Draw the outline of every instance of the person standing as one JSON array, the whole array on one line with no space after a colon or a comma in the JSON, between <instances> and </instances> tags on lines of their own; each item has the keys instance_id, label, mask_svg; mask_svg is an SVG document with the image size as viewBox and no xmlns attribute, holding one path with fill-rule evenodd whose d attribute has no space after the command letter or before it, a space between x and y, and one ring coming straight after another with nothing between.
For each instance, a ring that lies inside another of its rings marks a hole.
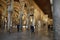
<instances>
[{"instance_id":1,"label":"person standing","mask_svg":"<svg viewBox=\"0 0 60 40\"><path fill-rule=\"evenodd\" d=\"M19 25L17 25L17 30L19 33Z\"/></svg>"},{"instance_id":2,"label":"person standing","mask_svg":"<svg viewBox=\"0 0 60 40\"><path fill-rule=\"evenodd\" d=\"M31 26L31 32L34 32L34 26Z\"/></svg>"}]
</instances>

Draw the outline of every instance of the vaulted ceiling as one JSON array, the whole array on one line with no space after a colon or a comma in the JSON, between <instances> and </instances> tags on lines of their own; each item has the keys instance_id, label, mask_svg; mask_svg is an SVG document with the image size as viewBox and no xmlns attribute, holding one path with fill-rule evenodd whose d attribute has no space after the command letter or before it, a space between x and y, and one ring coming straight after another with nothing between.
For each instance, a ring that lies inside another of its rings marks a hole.
<instances>
[{"instance_id":1,"label":"vaulted ceiling","mask_svg":"<svg viewBox=\"0 0 60 40\"><path fill-rule=\"evenodd\" d=\"M52 13L51 9L50 0L34 0L34 2L41 8L39 9L43 9L41 10L46 14L48 14L48 17L51 18L52 18ZM18 0L13 0L16 1L20 1Z\"/></svg>"},{"instance_id":2,"label":"vaulted ceiling","mask_svg":"<svg viewBox=\"0 0 60 40\"><path fill-rule=\"evenodd\" d=\"M38 5L41 10L42 8L42 11L46 14L48 14L48 17L51 18L52 18L52 14L51 9L50 0L34 0L34 2ZM20 1L18 0L13 0L18 2Z\"/></svg>"},{"instance_id":3,"label":"vaulted ceiling","mask_svg":"<svg viewBox=\"0 0 60 40\"><path fill-rule=\"evenodd\" d=\"M45 14L48 14L48 17L51 18L52 18L52 13L51 9L50 0L34 0L36 4L40 7Z\"/></svg>"},{"instance_id":4,"label":"vaulted ceiling","mask_svg":"<svg viewBox=\"0 0 60 40\"><path fill-rule=\"evenodd\" d=\"M36 3L37 5L34 4L32 4L35 5L34 8L36 8L36 10L35 10L35 19L36 19L36 21L42 19L42 20L45 18L46 19L45 17L44 14L48 14L49 18L52 18L51 5L50 5L50 1L49 0L34 0L34 3ZM17 17L18 17L19 14L18 13L20 9L20 6L19 6L20 4L18 3L19 2L19 0L14 0L15 2L14 2L14 11L13 11L13 16L12 16L13 18L12 19L16 19L16 20L13 21L16 22L16 24L19 19ZM6 7L7 7L7 3L2 0L0 1L0 16L3 15L1 14L3 12L3 13L5 12L4 10L6 10ZM40 8L40 10L39 11L37 9L39 9ZM3 17L0 17L0 19ZM35 7L36 5L37 7ZM16 1L18 1L16 2ZM2 7L2 6L4 6ZM36 11L38 11L36 12ZM7 14L7 12L6 13ZM40 15L40 14L42 14ZM32 2L31 2L32 3ZM38 6L37 5L38 5ZM38 7L39 6L39 7ZM38 8L37 8L38 7ZM42 10L41 10L42 9ZM4 11L4 12L3 11ZM37 13L38 12L38 13ZM16 15L15 14L16 14ZM18 14L18 15L17 15ZM17 19L16 19L17 18Z\"/></svg>"}]
</instances>

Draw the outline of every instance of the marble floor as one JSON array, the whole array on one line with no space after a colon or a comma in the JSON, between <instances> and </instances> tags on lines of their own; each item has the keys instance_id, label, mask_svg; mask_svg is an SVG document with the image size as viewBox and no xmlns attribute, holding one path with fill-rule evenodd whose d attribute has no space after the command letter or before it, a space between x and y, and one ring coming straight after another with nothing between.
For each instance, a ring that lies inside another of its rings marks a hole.
<instances>
[{"instance_id":1,"label":"marble floor","mask_svg":"<svg viewBox=\"0 0 60 40\"><path fill-rule=\"evenodd\" d=\"M43 31L41 32L37 32L25 31L21 31L19 32L10 32L12 33L4 32L0 32L0 40L53 40L53 32L48 32L47 36Z\"/></svg>"}]
</instances>

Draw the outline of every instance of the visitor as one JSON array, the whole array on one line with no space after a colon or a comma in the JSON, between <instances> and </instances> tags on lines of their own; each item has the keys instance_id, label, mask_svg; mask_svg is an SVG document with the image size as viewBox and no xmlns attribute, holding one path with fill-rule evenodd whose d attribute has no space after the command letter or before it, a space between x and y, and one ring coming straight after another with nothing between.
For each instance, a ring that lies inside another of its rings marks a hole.
<instances>
[{"instance_id":1,"label":"visitor","mask_svg":"<svg viewBox=\"0 0 60 40\"><path fill-rule=\"evenodd\" d=\"M17 30L19 33L19 25L17 25Z\"/></svg>"},{"instance_id":2,"label":"visitor","mask_svg":"<svg viewBox=\"0 0 60 40\"><path fill-rule=\"evenodd\" d=\"M31 26L31 32L34 32L34 26Z\"/></svg>"}]
</instances>

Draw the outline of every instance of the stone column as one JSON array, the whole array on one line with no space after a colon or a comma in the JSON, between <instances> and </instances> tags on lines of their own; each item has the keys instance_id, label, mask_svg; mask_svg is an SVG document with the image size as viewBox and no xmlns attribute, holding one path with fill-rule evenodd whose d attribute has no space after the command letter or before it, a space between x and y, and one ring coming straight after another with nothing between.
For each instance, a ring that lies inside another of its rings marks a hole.
<instances>
[{"instance_id":1,"label":"stone column","mask_svg":"<svg viewBox=\"0 0 60 40\"><path fill-rule=\"evenodd\" d=\"M20 17L20 21L19 24L20 22L19 26L20 24L20 29L22 29L22 11L19 12Z\"/></svg>"},{"instance_id":2,"label":"stone column","mask_svg":"<svg viewBox=\"0 0 60 40\"><path fill-rule=\"evenodd\" d=\"M27 19L27 24L26 25L28 30L29 26L29 20L30 20L29 16L30 16L28 11L27 16L27 17L26 21Z\"/></svg>"},{"instance_id":3,"label":"stone column","mask_svg":"<svg viewBox=\"0 0 60 40\"><path fill-rule=\"evenodd\" d=\"M11 14L13 10L13 0L9 0L11 1L8 1L8 31L10 29L11 21Z\"/></svg>"},{"instance_id":4,"label":"stone column","mask_svg":"<svg viewBox=\"0 0 60 40\"><path fill-rule=\"evenodd\" d=\"M30 4L29 3L25 3L27 4L27 23L26 26L27 24L27 29L30 29Z\"/></svg>"},{"instance_id":5,"label":"stone column","mask_svg":"<svg viewBox=\"0 0 60 40\"><path fill-rule=\"evenodd\" d=\"M10 15L9 12L9 8L10 10L9 6L10 6L8 3L8 31L9 29L10 20L9 15Z\"/></svg>"},{"instance_id":6,"label":"stone column","mask_svg":"<svg viewBox=\"0 0 60 40\"><path fill-rule=\"evenodd\" d=\"M4 19L3 25L5 29L6 32L6 24L7 26L6 21L5 14L6 16L7 7L5 7L5 9L3 13Z\"/></svg>"},{"instance_id":7,"label":"stone column","mask_svg":"<svg viewBox=\"0 0 60 40\"><path fill-rule=\"evenodd\" d=\"M25 1L23 0L19 0L20 2L20 8L21 6L20 15L20 27L22 30L22 17L24 13L24 9Z\"/></svg>"},{"instance_id":8,"label":"stone column","mask_svg":"<svg viewBox=\"0 0 60 40\"><path fill-rule=\"evenodd\" d=\"M32 14L31 12L32 16L32 26L34 26L34 9L32 5Z\"/></svg>"},{"instance_id":9,"label":"stone column","mask_svg":"<svg viewBox=\"0 0 60 40\"><path fill-rule=\"evenodd\" d=\"M54 7L53 12L53 26L55 30L54 31L54 35L55 33L54 38L55 36L54 40L60 40L60 0L54 0L53 3L53 9Z\"/></svg>"}]
</instances>

